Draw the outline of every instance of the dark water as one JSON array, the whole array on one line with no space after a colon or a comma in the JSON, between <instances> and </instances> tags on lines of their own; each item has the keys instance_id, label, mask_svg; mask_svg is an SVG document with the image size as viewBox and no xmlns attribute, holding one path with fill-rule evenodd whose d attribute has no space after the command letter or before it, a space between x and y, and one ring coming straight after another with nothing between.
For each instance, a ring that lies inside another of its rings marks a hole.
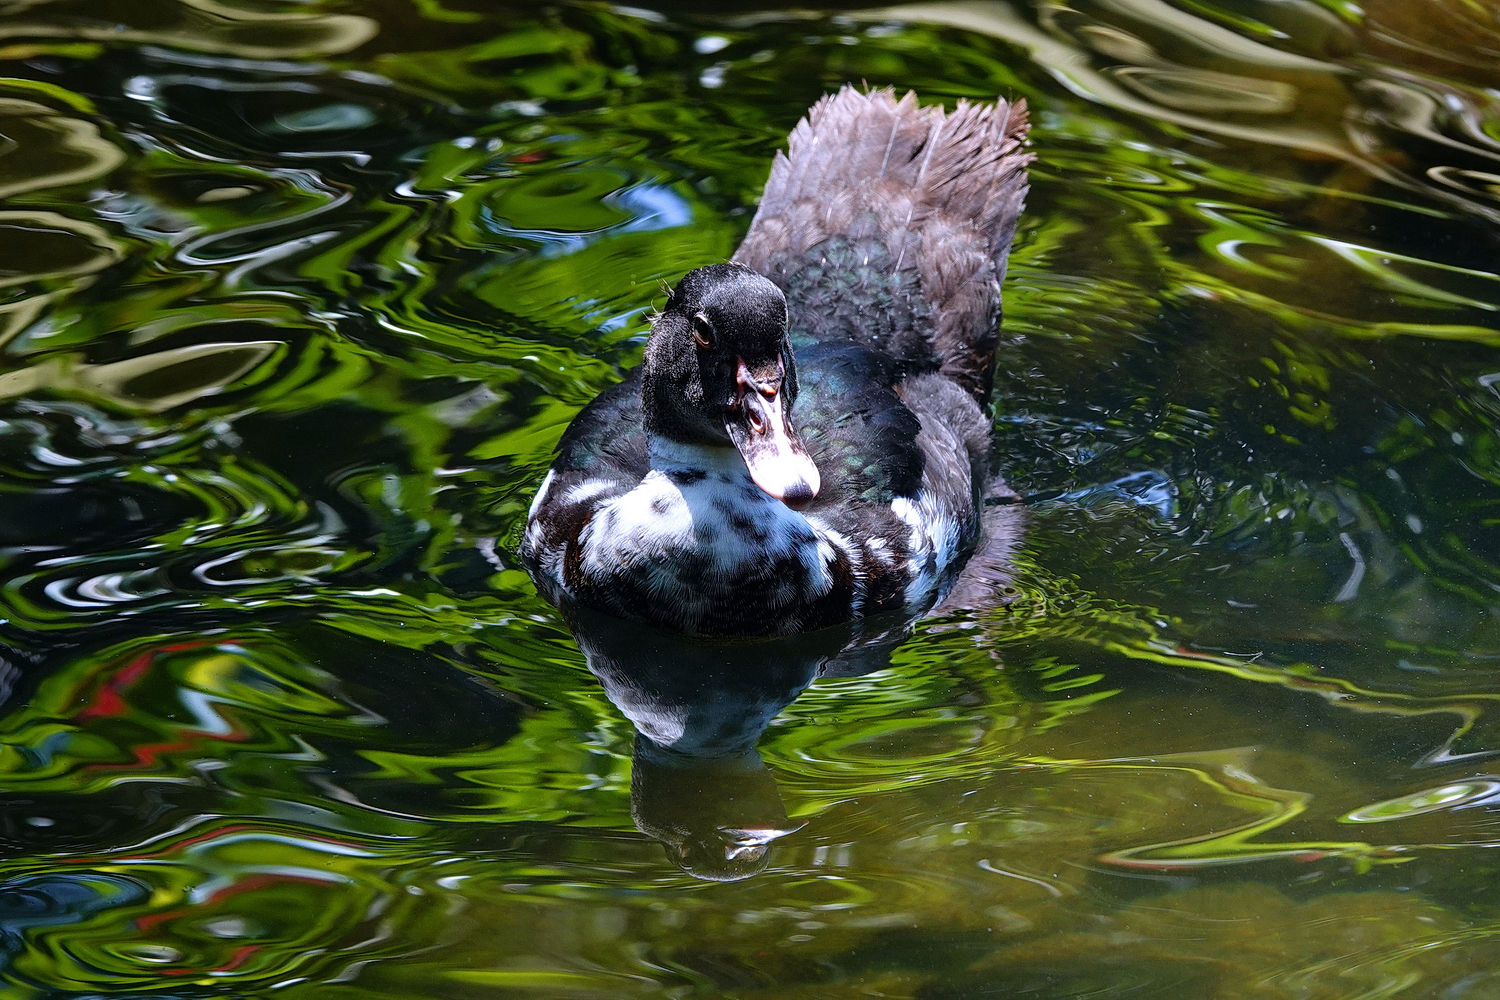
<instances>
[{"instance_id":1,"label":"dark water","mask_svg":"<svg viewBox=\"0 0 1500 1000\"><path fill-rule=\"evenodd\" d=\"M1500 15L1491 0L1045 0L779 11L748 3L535 4L461 0L11 0L0 2L0 693L0 997L301 997L1168 998L1493 1000L1500 985L1500 450ZM1009 481L1030 500L1011 590L986 610L927 622L882 671L816 680L803 660L634 688L601 672L632 718L718 718L723 744L711 755L635 754L635 730L513 556L525 510L565 421L635 360L661 282L733 251L777 145L808 104L844 80L913 87L929 100L1024 95L1033 105L1038 166L1007 289L996 442ZM760 830L771 849L731 884L693 878L639 824L685 857L715 828Z\"/></svg>"}]
</instances>

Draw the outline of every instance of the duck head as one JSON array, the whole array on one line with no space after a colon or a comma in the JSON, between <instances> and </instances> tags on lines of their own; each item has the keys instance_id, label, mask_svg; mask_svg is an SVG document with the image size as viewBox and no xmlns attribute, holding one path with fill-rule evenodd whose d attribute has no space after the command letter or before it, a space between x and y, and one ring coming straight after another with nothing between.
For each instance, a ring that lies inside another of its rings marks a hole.
<instances>
[{"instance_id":1,"label":"duck head","mask_svg":"<svg viewBox=\"0 0 1500 1000\"><path fill-rule=\"evenodd\" d=\"M672 291L664 310L656 319L646 348L643 378L643 403L647 433L683 445L737 449L757 486L795 509L807 506L818 494L821 478L790 418L798 390L793 354L787 340L787 312L784 294L767 278L738 264L719 264L690 271Z\"/></svg>"}]
</instances>

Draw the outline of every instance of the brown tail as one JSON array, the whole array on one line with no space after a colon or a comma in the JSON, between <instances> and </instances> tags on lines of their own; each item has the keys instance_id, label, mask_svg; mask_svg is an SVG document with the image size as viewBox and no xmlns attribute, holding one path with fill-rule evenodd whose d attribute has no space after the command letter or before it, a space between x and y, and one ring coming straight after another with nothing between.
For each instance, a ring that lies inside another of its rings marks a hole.
<instances>
[{"instance_id":1,"label":"brown tail","mask_svg":"<svg viewBox=\"0 0 1500 1000\"><path fill-rule=\"evenodd\" d=\"M961 100L951 115L936 107L920 108L911 92L898 101L890 88L863 93L848 86L818 102L791 133L788 153L776 157L759 210L735 259L783 283L789 271L804 265L806 251L833 237L878 237L888 250L891 271L916 271L928 318L925 336L943 371L981 398L989 391L1000 304L999 288L1027 189L1026 167L1034 157L1023 149L1029 123L1025 102L973 105Z\"/></svg>"}]
</instances>

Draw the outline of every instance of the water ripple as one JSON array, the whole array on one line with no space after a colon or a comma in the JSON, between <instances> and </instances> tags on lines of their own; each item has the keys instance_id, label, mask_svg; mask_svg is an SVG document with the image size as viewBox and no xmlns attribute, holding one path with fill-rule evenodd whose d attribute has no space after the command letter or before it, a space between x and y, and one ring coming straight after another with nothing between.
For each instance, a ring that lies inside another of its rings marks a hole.
<instances>
[{"instance_id":1,"label":"water ripple","mask_svg":"<svg viewBox=\"0 0 1500 1000\"><path fill-rule=\"evenodd\" d=\"M210 0L18 0L0 33L0 703L0 947L5 988L31 996L425 994L981 995L1462 996L1494 991L1492 873L1496 691L1500 422L1494 25L1463 0L952 2L857 10L725 10L371 0L349 14L318 5ZM754 776L719 782L743 798L784 796L766 871L733 886L693 882L637 827L635 735L514 557L528 502L570 417L635 361L663 280L732 253L774 152L809 102L840 80L912 86L931 101L1026 96L1039 158L1006 289L996 454L1030 521L1007 588L983 606L925 622L877 671L818 679L766 727Z\"/></svg>"}]
</instances>

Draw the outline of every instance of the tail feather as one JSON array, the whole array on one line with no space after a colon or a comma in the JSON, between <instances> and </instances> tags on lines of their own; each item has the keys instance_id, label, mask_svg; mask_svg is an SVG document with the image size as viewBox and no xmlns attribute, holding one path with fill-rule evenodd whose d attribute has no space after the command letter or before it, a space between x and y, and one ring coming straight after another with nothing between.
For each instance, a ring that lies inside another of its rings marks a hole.
<instances>
[{"instance_id":1,"label":"tail feather","mask_svg":"<svg viewBox=\"0 0 1500 1000\"><path fill-rule=\"evenodd\" d=\"M951 114L937 107L919 107L912 92L897 100L890 88L863 93L848 86L818 102L790 135L788 153L776 157L759 210L735 258L786 286L792 273L814 262L808 251L831 238L877 238L887 249L890 273L915 271L929 324L920 334L943 370L981 399L989 393L1000 304L999 289L1027 188L1026 167L1034 158L1023 149L1029 123L1025 103L959 104Z\"/></svg>"}]
</instances>

